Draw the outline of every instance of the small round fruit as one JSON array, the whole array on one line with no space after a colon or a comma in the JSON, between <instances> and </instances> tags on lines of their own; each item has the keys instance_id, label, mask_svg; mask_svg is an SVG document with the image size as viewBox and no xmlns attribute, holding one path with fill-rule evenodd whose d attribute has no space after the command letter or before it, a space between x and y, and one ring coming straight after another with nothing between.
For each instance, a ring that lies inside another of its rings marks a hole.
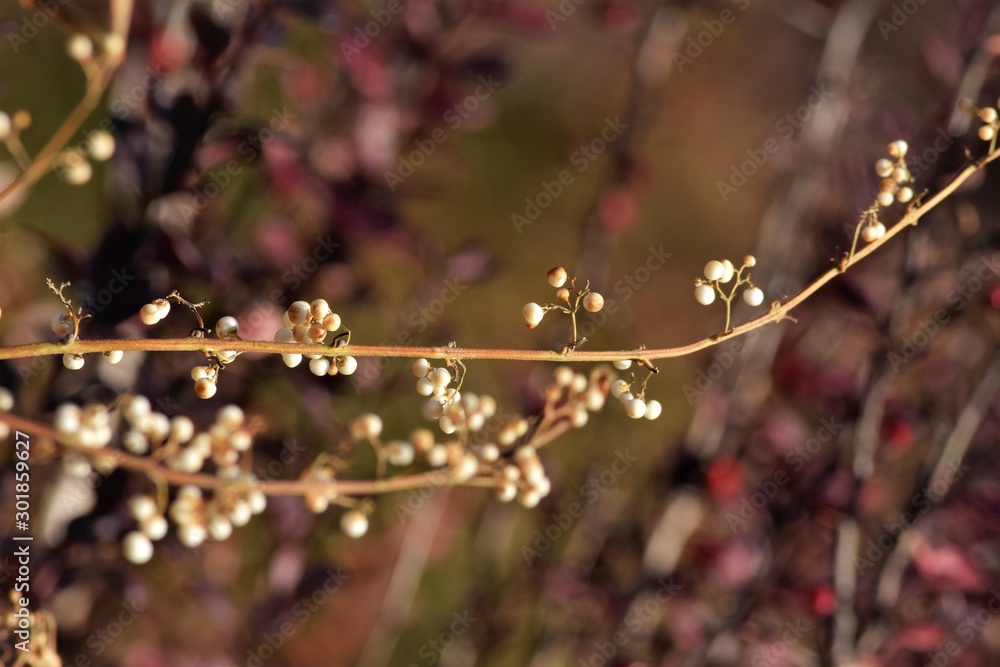
<instances>
[{"instance_id":1,"label":"small round fruit","mask_svg":"<svg viewBox=\"0 0 1000 667\"><path fill-rule=\"evenodd\" d=\"M152 558L153 552L153 545L149 538L144 533L137 531L132 531L126 535L123 541L123 554L129 561L135 564L143 564L148 562Z\"/></svg>"},{"instance_id":2,"label":"small round fruit","mask_svg":"<svg viewBox=\"0 0 1000 667\"><path fill-rule=\"evenodd\" d=\"M221 338L228 338L237 336L239 331L239 324L235 317L229 316L221 317L216 324L216 334Z\"/></svg>"},{"instance_id":3,"label":"small round fruit","mask_svg":"<svg viewBox=\"0 0 1000 667\"><path fill-rule=\"evenodd\" d=\"M725 269L721 261L713 260L706 264L704 271L705 278L712 281L719 280L724 275Z\"/></svg>"},{"instance_id":4,"label":"small round fruit","mask_svg":"<svg viewBox=\"0 0 1000 667\"><path fill-rule=\"evenodd\" d=\"M710 305L715 301L716 295L714 288L711 286L706 284L702 284L695 287L695 298L701 305Z\"/></svg>"},{"instance_id":5,"label":"small round fruit","mask_svg":"<svg viewBox=\"0 0 1000 667\"><path fill-rule=\"evenodd\" d=\"M759 288L755 286L749 288L743 293L743 297L746 304L752 307L760 306L764 300L764 292Z\"/></svg>"},{"instance_id":6,"label":"small round fruit","mask_svg":"<svg viewBox=\"0 0 1000 667\"><path fill-rule=\"evenodd\" d=\"M344 356L337 359L336 363L339 373L346 375L351 375L356 371L358 364L356 358L349 356Z\"/></svg>"},{"instance_id":7,"label":"small round fruit","mask_svg":"<svg viewBox=\"0 0 1000 667\"><path fill-rule=\"evenodd\" d=\"M420 378L424 378L429 373L431 368L430 363L427 359L420 358L415 360L412 364L412 371L415 377Z\"/></svg>"},{"instance_id":8,"label":"small round fruit","mask_svg":"<svg viewBox=\"0 0 1000 667\"><path fill-rule=\"evenodd\" d=\"M111 350L103 353L103 356L107 363L114 365L118 363L122 360L123 356L123 350Z\"/></svg>"},{"instance_id":9,"label":"small round fruit","mask_svg":"<svg viewBox=\"0 0 1000 667\"><path fill-rule=\"evenodd\" d=\"M148 326L155 324L162 318L159 308L153 304L145 304L140 311L140 318L142 322Z\"/></svg>"},{"instance_id":10,"label":"small round fruit","mask_svg":"<svg viewBox=\"0 0 1000 667\"><path fill-rule=\"evenodd\" d=\"M73 331L73 319L68 313L61 313L54 316L51 321L51 328L54 333L60 336L65 336L69 334Z\"/></svg>"},{"instance_id":11,"label":"small round fruit","mask_svg":"<svg viewBox=\"0 0 1000 667\"><path fill-rule=\"evenodd\" d=\"M364 512L357 510L351 510L342 515L340 524L343 531L347 536L356 539L364 536L367 532L369 524L368 519Z\"/></svg>"},{"instance_id":12,"label":"small round fruit","mask_svg":"<svg viewBox=\"0 0 1000 667\"><path fill-rule=\"evenodd\" d=\"M63 363L66 368L72 370L80 370L84 365L84 359L82 355L76 354L70 354L68 353L63 355Z\"/></svg>"},{"instance_id":13,"label":"small round fruit","mask_svg":"<svg viewBox=\"0 0 1000 667\"><path fill-rule=\"evenodd\" d=\"M555 267L550 270L547 275L548 284L555 288L561 288L565 284L568 277L566 270L562 267Z\"/></svg>"},{"instance_id":14,"label":"small round fruit","mask_svg":"<svg viewBox=\"0 0 1000 667\"><path fill-rule=\"evenodd\" d=\"M541 306L533 302L525 305L522 310L522 315L526 325L529 329L533 329L541 322L544 316L544 311Z\"/></svg>"},{"instance_id":15,"label":"small round fruit","mask_svg":"<svg viewBox=\"0 0 1000 667\"><path fill-rule=\"evenodd\" d=\"M605 301L603 296L599 293L595 292L591 292L584 297L583 302L584 307L587 311L597 313L604 307Z\"/></svg>"},{"instance_id":16,"label":"small round fruit","mask_svg":"<svg viewBox=\"0 0 1000 667\"><path fill-rule=\"evenodd\" d=\"M647 403L646 407L645 418L649 420L655 420L662 414L662 404L656 400L652 400Z\"/></svg>"},{"instance_id":17,"label":"small round fruit","mask_svg":"<svg viewBox=\"0 0 1000 667\"><path fill-rule=\"evenodd\" d=\"M210 399L217 393L217 385L210 378L205 377L198 379L195 383L195 390L198 397L204 399Z\"/></svg>"},{"instance_id":18,"label":"small round fruit","mask_svg":"<svg viewBox=\"0 0 1000 667\"><path fill-rule=\"evenodd\" d=\"M625 412L630 418L637 419L641 418L646 414L647 406L643 400L638 398L634 398L625 403Z\"/></svg>"},{"instance_id":19,"label":"small round fruit","mask_svg":"<svg viewBox=\"0 0 1000 667\"><path fill-rule=\"evenodd\" d=\"M895 158L901 158L905 156L908 150L908 143L902 140L898 140L891 143L888 147L887 151L889 155Z\"/></svg>"}]
</instances>

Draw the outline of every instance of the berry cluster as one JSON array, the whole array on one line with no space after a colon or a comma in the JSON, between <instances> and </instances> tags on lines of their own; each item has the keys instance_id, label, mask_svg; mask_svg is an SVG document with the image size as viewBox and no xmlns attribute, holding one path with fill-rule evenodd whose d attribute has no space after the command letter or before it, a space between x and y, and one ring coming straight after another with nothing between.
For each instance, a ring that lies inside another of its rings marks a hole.
<instances>
[{"instance_id":1,"label":"berry cluster","mask_svg":"<svg viewBox=\"0 0 1000 667\"><path fill-rule=\"evenodd\" d=\"M971 100L965 99L960 101L959 106L960 110L976 118L982 123L977 132L978 136L982 141L989 142L991 152L995 149L998 132L1000 132L1000 117L996 107L988 107L978 108ZM1000 107L1000 99L996 104Z\"/></svg>"},{"instance_id":2,"label":"berry cluster","mask_svg":"<svg viewBox=\"0 0 1000 667\"><path fill-rule=\"evenodd\" d=\"M336 313L332 312L327 301L323 299L316 299L310 303L305 301L296 301L289 306L283 317L285 326L277 331L273 341L280 343L310 343L323 346L329 334L334 333L343 328L344 332L333 337L330 347L349 343L350 331L342 325L341 317ZM352 375L357 368L357 361L354 357L318 354L305 355L310 359L309 368L312 373L318 376L343 374ZM298 354L283 354L283 362L291 369L301 364L304 355Z\"/></svg>"},{"instance_id":3,"label":"berry cluster","mask_svg":"<svg viewBox=\"0 0 1000 667\"><path fill-rule=\"evenodd\" d=\"M177 416L172 419L161 413L152 410L148 398L130 395L122 400L122 414L130 426L122 437L123 448L135 454L144 454L151 451L154 457L163 459L167 468L186 473L200 473L210 458L218 475L225 483L210 500L205 500L200 489L193 486L183 486L170 507L169 515L178 527L178 538L187 546L196 547L209 537L220 541L229 537L234 526L244 526L253 515L261 513L266 508L266 497L256 486L256 477L240 468L241 455L247 456L252 446L253 431L246 425L243 410L230 404L220 410L214 424L206 431L196 433L193 422L187 417ZM153 551L152 542L163 538L167 531L167 523L158 504L150 496L136 496L129 503L130 512L139 524L139 529L126 535L123 545L125 555L131 562L144 563L150 559Z\"/></svg>"},{"instance_id":4,"label":"berry cluster","mask_svg":"<svg viewBox=\"0 0 1000 667\"><path fill-rule=\"evenodd\" d=\"M875 172L881 178L876 199L879 206L886 207L890 206L895 202L908 203L914 198L914 192L912 188L913 178L906 164L905 157L908 150L908 142L897 140L888 145L887 152L890 158L880 158L875 165ZM885 231L884 225L878 223L864 228L874 230L868 233L870 237L862 236L869 242L881 238ZM881 234L877 231L881 225Z\"/></svg>"},{"instance_id":5,"label":"berry cluster","mask_svg":"<svg viewBox=\"0 0 1000 667\"><path fill-rule=\"evenodd\" d=\"M91 449L100 449L106 447L112 439L112 430L108 408L102 404L92 404L82 408L74 404L66 403L58 407L54 416L54 424L56 432L68 443Z\"/></svg>"},{"instance_id":6,"label":"berry cluster","mask_svg":"<svg viewBox=\"0 0 1000 667\"><path fill-rule=\"evenodd\" d=\"M584 342L584 339L578 339L576 317L581 307L592 313L597 313L603 309L605 302L604 298L600 293L591 291L589 281L581 288L576 288L576 278L570 279L566 270L562 267L554 267L547 273L547 280L550 286L556 288L556 297L562 304L547 304L540 305L534 302L527 303L522 309L522 316L527 327L533 329L539 325L547 312L551 310L558 310L570 316L572 321L572 340L562 348L563 354L571 351Z\"/></svg>"},{"instance_id":7,"label":"berry cluster","mask_svg":"<svg viewBox=\"0 0 1000 667\"><path fill-rule=\"evenodd\" d=\"M53 317L50 323L52 331L63 340L64 345L74 342L78 336L80 323L92 316L83 313L82 308L74 311L71 300L65 296L63 292L70 283L64 283L57 287L51 280L47 280L47 285L60 299L68 312L57 314ZM62 356L63 365L70 370L80 370L84 365L85 361L83 355L66 353ZM123 357L123 352L119 350L109 350L102 353L103 358L110 364L117 364Z\"/></svg>"},{"instance_id":8,"label":"berry cluster","mask_svg":"<svg viewBox=\"0 0 1000 667\"><path fill-rule=\"evenodd\" d=\"M725 332L730 330L732 303L740 288L744 286L743 295L744 302L751 307L760 306L764 300L764 294L762 290L751 282L749 269L756 265L755 256L747 255L738 271L730 260L713 260L707 263L704 269L704 278L695 279L695 298L701 305L710 305L715 302L717 295L726 303L726 319ZM727 293L722 286L734 282Z\"/></svg>"},{"instance_id":9,"label":"berry cluster","mask_svg":"<svg viewBox=\"0 0 1000 667\"><path fill-rule=\"evenodd\" d=\"M149 303L144 305L140 310L140 318L143 323L148 326L153 326L167 317L170 311L170 302L165 298L158 298Z\"/></svg>"},{"instance_id":10,"label":"berry cluster","mask_svg":"<svg viewBox=\"0 0 1000 667\"><path fill-rule=\"evenodd\" d=\"M633 375L631 382L620 378L611 384L610 393L612 397L617 399L623 407L627 416L634 419L645 418L649 420L656 420L662 414L662 404L656 400L645 401L645 391L648 378L638 379ZM632 385L637 383L641 386L633 393ZM623 366L616 363L617 368L624 370Z\"/></svg>"}]
</instances>

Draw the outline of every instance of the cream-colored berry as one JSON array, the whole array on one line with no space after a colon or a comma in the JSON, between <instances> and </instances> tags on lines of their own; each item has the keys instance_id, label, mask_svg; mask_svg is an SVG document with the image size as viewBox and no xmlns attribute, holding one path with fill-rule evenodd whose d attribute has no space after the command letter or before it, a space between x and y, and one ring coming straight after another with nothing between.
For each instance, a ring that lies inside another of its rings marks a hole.
<instances>
[{"instance_id":1,"label":"cream-colored berry","mask_svg":"<svg viewBox=\"0 0 1000 667\"><path fill-rule=\"evenodd\" d=\"M311 307L310 303L301 300L292 303L287 310L288 317L294 325L301 325L306 323L309 319L311 315Z\"/></svg>"},{"instance_id":2,"label":"cream-colored berry","mask_svg":"<svg viewBox=\"0 0 1000 667\"><path fill-rule=\"evenodd\" d=\"M591 292L584 297L583 302L583 306L587 311L596 313L603 309L605 302L604 296L597 292Z\"/></svg>"},{"instance_id":3,"label":"cream-colored berry","mask_svg":"<svg viewBox=\"0 0 1000 667\"><path fill-rule=\"evenodd\" d=\"M890 156L898 159L904 157L908 150L908 143L902 140L898 140L891 143L888 147L887 151Z\"/></svg>"},{"instance_id":4,"label":"cream-colored berry","mask_svg":"<svg viewBox=\"0 0 1000 667\"><path fill-rule=\"evenodd\" d=\"M166 519L162 516L158 515L154 515L140 522L140 529L150 540L157 541L165 537L168 529L168 525Z\"/></svg>"},{"instance_id":5,"label":"cream-colored berry","mask_svg":"<svg viewBox=\"0 0 1000 667\"><path fill-rule=\"evenodd\" d=\"M195 389L197 397L204 399L211 399L217 392L217 385L208 377L199 379L195 383Z\"/></svg>"},{"instance_id":6,"label":"cream-colored berry","mask_svg":"<svg viewBox=\"0 0 1000 667\"><path fill-rule=\"evenodd\" d=\"M309 368L311 373L317 376L323 376L327 374L330 368L331 363L329 359L322 357L318 359L314 359L309 362Z\"/></svg>"},{"instance_id":7,"label":"cream-colored berry","mask_svg":"<svg viewBox=\"0 0 1000 667\"><path fill-rule=\"evenodd\" d=\"M880 158L875 165L875 171L878 176L882 178L887 178L892 174L894 167L893 163L889 160L885 158Z\"/></svg>"},{"instance_id":8,"label":"cream-colored berry","mask_svg":"<svg viewBox=\"0 0 1000 667\"><path fill-rule=\"evenodd\" d=\"M978 133L979 138L984 141L992 141L996 135L996 130L991 126L985 125L979 128Z\"/></svg>"},{"instance_id":9,"label":"cream-colored berry","mask_svg":"<svg viewBox=\"0 0 1000 667\"><path fill-rule=\"evenodd\" d=\"M152 557L154 549L151 541L144 533L137 531L132 531L126 535L123 541L123 553L126 559L135 564L143 564L148 562Z\"/></svg>"},{"instance_id":10,"label":"cream-colored berry","mask_svg":"<svg viewBox=\"0 0 1000 667\"><path fill-rule=\"evenodd\" d=\"M86 159L80 158L67 165L64 173L67 182L72 185L84 185L91 179L93 172L92 166Z\"/></svg>"},{"instance_id":11,"label":"cream-colored berry","mask_svg":"<svg viewBox=\"0 0 1000 667\"><path fill-rule=\"evenodd\" d=\"M316 299L310 303L310 310L312 318L317 321L322 322L327 315L331 314L331 310L328 302L324 299Z\"/></svg>"},{"instance_id":12,"label":"cream-colored berry","mask_svg":"<svg viewBox=\"0 0 1000 667\"><path fill-rule=\"evenodd\" d=\"M200 523L188 523L180 526L178 532L178 539L185 545L191 548L195 548L201 545L207 537L207 531Z\"/></svg>"},{"instance_id":13,"label":"cream-colored berry","mask_svg":"<svg viewBox=\"0 0 1000 667\"><path fill-rule=\"evenodd\" d=\"M547 280L550 285L555 288L562 288L568 277L566 270L562 267L555 267L550 270L547 275Z\"/></svg>"},{"instance_id":14,"label":"cream-colored berry","mask_svg":"<svg viewBox=\"0 0 1000 667\"><path fill-rule=\"evenodd\" d=\"M697 302L703 305L710 305L715 301L716 295L715 289L711 285L705 284L696 285L695 292L695 298Z\"/></svg>"},{"instance_id":15,"label":"cream-colored berry","mask_svg":"<svg viewBox=\"0 0 1000 667\"><path fill-rule=\"evenodd\" d=\"M425 378L431 369L430 363L427 359L421 358L413 361L411 368L415 377L420 378Z\"/></svg>"},{"instance_id":16,"label":"cream-colored berry","mask_svg":"<svg viewBox=\"0 0 1000 667\"><path fill-rule=\"evenodd\" d=\"M355 509L347 512L342 515L340 524L343 531L347 536L356 539L364 536L367 532L369 525L368 518L364 512Z\"/></svg>"},{"instance_id":17,"label":"cream-colored berry","mask_svg":"<svg viewBox=\"0 0 1000 667\"><path fill-rule=\"evenodd\" d=\"M282 354L282 359L285 365L289 368L294 368L301 364L303 358L301 354L293 353L287 354Z\"/></svg>"},{"instance_id":18,"label":"cream-colored berry","mask_svg":"<svg viewBox=\"0 0 1000 667\"><path fill-rule=\"evenodd\" d=\"M67 54L76 61L82 61L90 58L93 53L93 43L86 35L80 34L75 34L68 39L66 45Z\"/></svg>"},{"instance_id":19,"label":"cream-colored berry","mask_svg":"<svg viewBox=\"0 0 1000 667\"><path fill-rule=\"evenodd\" d=\"M614 368L620 370L625 370L629 369L632 365L632 360L626 359L619 360L612 361Z\"/></svg>"},{"instance_id":20,"label":"cream-colored berry","mask_svg":"<svg viewBox=\"0 0 1000 667\"><path fill-rule=\"evenodd\" d=\"M350 422L350 431L353 438L357 440L375 439L381 434L383 426L381 418L377 415L370 413L366 413L358 416Z\"/></svg>"},{"instance_id":21,"label":"cream-colored berry","mask_svg":"<svg viewBox=\"0 0 1000 667\"><path fill-rule=\"evenodd\" d=\"M99 130L89 134L87 142L88 153L91 158L99 162L103 162L109 159L114 155L115 149L115 140L111 134L103 130Z\"/></svg>"},{"instance_id":22,"label":"cream-colored berry","mask_svg":"<svg viewBox=\"0 0 1000 667\"><path fill-rule=\"evenodd\" d=\"M525 305L522 310L522 315L526 326L530 329L537 327L543 319L545 311L536 303L532 302Z\"/></svg>"},{"instance_id":23,"label":"cream-colored berry","mask_svg":"<svg viewBox=\"0 0 1000 667\"><path fill-rule=\"evenodd\" d=\"M103 357L106 362L112 365L116 365L122 360L123 356L123 350L111 350L103 352Z\"/></svg>"},{"instance_id":24,"label":"cream-colored berry","mask_svg":"<svg viewBox=\"0 0 1000 667\"><path fill-rule=\"evenodd\" d=\"M563 387L570 386L575 375L573 370L568 366L563 365L556 368L553 374L553 379L556 385Z\"/></svg>"},{"instance_id":25,"label":"cream-colored berry","mask_svg":"<svg viewBox=\"0 0 1000 667\"><path fill-rule=\"evenodd\" d=\"M140 318L142 322L148 326L155 324L160 321L161 318L160 311L155 304L145 304L140 310Z\"/></svg>"},{"instance_id":26,"label":"cream-colored berry","mask_svg":"<svg viewBox=\"0 0 1000 667\"><path fill-rule=\"evenodd\" d=\"M350 356L338 357L336 363L337 364L338 372L344 375L351 375L356 371L358 363L354 357Z\"/></svg>"},{"instance_id":27,"label":"cream-colored berry","mask_svg":"<svg viewBox=\"0 0 1000 667\"><path fill-rule=\"evenodd\" d=\"M617 399L618 398L629 390L629 382L620 379L613 382L610 389L611 396Z\"/></svg>"},{"instance_id":28,"label":"cream-colored berry","mask_svg":"<svg viewBox=\"0 0 1000 667\"><path fill-rule=\"evenodd\" d=\"M405 467L411 465L415 458L413 446L410 443L401 441L396 441L387 446L388 460L390 464L400 467Z\"/></svg>"},{"instance_id":29,"label":"cream-colored berry","mask_svg":"<svg viewBox=\"0 0 1000 667\"><path fill-rule=\"evenodd\" d=\"M987 107L980 110L978 115L982 122L990 124L996 123L998 116L997 110L991 107Z\"/></svg>"},{"instance_id":30,"label":"cream-colored berry","mask_svg":"<svg viewBox=\"0 0 1000 667\"><path fill-rule=\"evenodd\" d=\"M427 379L437 388L444 388L451 382L452 378L451 374L446 368L436 368L428 374Z\"/></svg>"},{"instance_id":31,"label":"cream-colored berry","mask_svg":"<svg viewBox=\"0 0 1000 667\"><path fill-rule=\"evenodd\" d=\"M909 187L902 187L896 194L897 201L904 204L909 202L913 199L914 195L914 191Z\"/></svg>"},{"instance_id":32,"label":"cream-colored berry","mask_svg":"<svg viewBox=\"0 0 1000 667\"><path fill-rule=\"evenodd\" d=\"M504 480L496 487L495 492L496 498L502 502L511 502L517 495L518 488L515 482Z\"/></svg>"},{"instance_id":33,"label":"cream-colored berry","mask_svg":"<svg viewBox=\"0 0 1000 667\"><path fill-rule=\"evenodd\" d=\"M0 412L9 412L14 406L14 395L10 390L4 387L0 387Z\"/></svg>"},{"instance_id":34,"label":"cream-colored berry","mask_svg":"<svg viewBox=\"0 0 1000 667\"><path fill-rule=\"evenodd\" d=\"M744 291L743 297L746 304L752 307L760 306L764 300L764 293L760 288L753 286Z\"/></svg>"},{"instance_id":35,"label":"cream-colored berry","mask_svg":"<svg viewBox=\"0 0 1000 667\"><path fill-rule=\"evenodd\" d=\"M662 414L662 404L656 400L651 400L646 405L645 418L649 420L655 420Z\"/></svg>"},{"instance_id":36,"label":"cream-colored berry","mask_svg":"<svg viewBox=\"0 0 1000 667\"><path fill-rule=\"evenodd\" d=\"M724 275L725 271L724 265L720 261L712 260L705 265L704 272L705 278L711 281L719 280Z\"/></svg>"},{"instance_id":37,"label":"cream-colored berry","mask_svg":"<svg viewBox=\"0 0 1000 667\"><path fill-rule=\"evenodd\" d=\"M886 207L890 206L895 202L894 194L890 191L883 191L879 192L876 198L879 205Z\"/></svg>"},{"instance_id":38,"label":"cream-colored berry","mask_svg":"<svg viewBox=\"0 0 1000 667\"><path fill-rule=\"evenodd\" d=\"M237 336L239 332L239 324L236 318L231 316L225 316L220 318L216 324L216 333L219 338L229 338Z\"/></svg>"},{"instance_id":39,"label":"cream-colored berry","mask_svg":"<svg viewBox=\"0 0 1000 667\"><path fill-rule=\"evenodd\" d=\"M626 403L624 407L627 416L634 419L638 419L643 417L647 410L647 404L641 399L637 398L633 398Z\"/></svg>"},{"instance_id":40,"label":"cream-colored berry","mask_svg":"<svg viewBox=\"0 0 1000 667\"><path fill-rule=\"evenodd\" d=\"M130 499L128 505L129 512L137 521L141 522L152 517L157 514L157 507L156 502L152 497L145 495L138 495Z\"/></svg>"},{"instance_id":41,"label":"cream-colored berry","mask_svg":"<svg viewBox=\"0 0 1000 667\"><path fill-rule=\"evenodd\" d=\"M328 331L333 332L340 328L342 321L340 316L336 313L331 313L322 318L322 326Z\"/></svg>"},{"instance_id":42,"label":"cream-colored berry","mask_svg":"<svg viewBox=\"0 0 1000 667\"><path fill-rule=\"evenodd\" d=\"M70 354L68 353L63 355L63 365L70 370L80 370L84 365L84 356L77 354Z\"/></svg>"}]
</instances>

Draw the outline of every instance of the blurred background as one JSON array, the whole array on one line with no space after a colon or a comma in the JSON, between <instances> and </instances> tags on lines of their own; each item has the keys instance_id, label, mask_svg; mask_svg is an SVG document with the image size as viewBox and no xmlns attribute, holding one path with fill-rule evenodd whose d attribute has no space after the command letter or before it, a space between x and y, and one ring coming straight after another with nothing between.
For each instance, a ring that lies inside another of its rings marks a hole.
<instances>
[{"instance_id":1,"label":"blurred background","mask_svg":"<svg viewBox=\"0 0 1000 667\"><path fill-rule=\"evenodd\" d=\"M207 319L234 314L245 338L270 340L292 300L327 298L360 343L557 349L567 330L551 321L528 333L519 314L524 302L552 300L544 272L560 264L604 294L609 305L581 325L591 350L682 345L721 331L724 310L695 303L692 283L708 260L757 255L754 278L770 300L795 293L849 248L859 214L872 203L878 182L872 166L894 139L906 139L918 191L939 189L985 148L957 101L994 105L999 94L1000 2L751 0L695 1L598 0L138 1L132 19L126 60L84 131L105 127L116 138L116 155L80 187L52 174L0 210L0 338L5 346L54 337L48 323L60 309L44 280L71 281L74 299L94 314L83 337L185 336L187 323L174 317L150 332L136 317L142 304L178 288L190 300L208 300ZM267 511L225 541L190 550L168 535L149 564L135 567L120 557L120 538L132 527L124 502L150 482L122 471L75 480L55 460L35 462L36 521L43 524L33 563L33 600L57 620L59 652L65 665L366 665L689 665L993 665L1000 659L1000 485L997 481L1000 175L988 168L922 221L777 324L692 356L662 362L648 394L665 405L659 421L632 421L612 405L541 453L554 489L537 509L498 503L488 491L439 489L380 497L369 534L356 542L340 533L337 510L314 516L296 499L272 499ZM60 401L110 401L123 390L143 393L162 411L210 424L219 405L236 402L268 424L255 449L258 476L293 479L363 411L380 413L391 438L422 424L408 362L364 359L354 377L316 378L275 358L243 357L228 369L212 402L195 398L188 374L199 354L133 354L118 367L67 372L54 358L0 363L0 384L15 391L18 414L47 420ZM65 52L66 25L107 22L107 2L20 2L0 6L0 110L32 113L23 141L30 153L44 144L84 94L85 77ZM549 364L470 362L466 388L497 397L501 414L536 412L553 367ZM13 502L12 451L2 449L4 508ZM345 475L370 473L371 461L360 453ZM13 178L17 166L5 153L0 180ZM4 560L2 589L11 586L11 562ZM737 323L754 314L740 304Z\"/></svg>"}]
</instances>

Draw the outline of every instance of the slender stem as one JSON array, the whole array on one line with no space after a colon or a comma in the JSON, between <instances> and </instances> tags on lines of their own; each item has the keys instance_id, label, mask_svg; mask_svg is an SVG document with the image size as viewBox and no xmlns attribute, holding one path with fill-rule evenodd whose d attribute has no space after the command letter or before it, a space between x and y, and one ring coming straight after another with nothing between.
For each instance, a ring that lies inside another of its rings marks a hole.
<instances>
[{"instance_id":1,"label":"slender stem","mask_svg":"<svg viewBox=\"0 0 1000 667\"><path fill-rule=\"evenodd\" d=\"M0 421L8 424L11 428L43 438L50 438L66 449L90 458L112 458L118 466L147 474L153 479L160 479L172 485L193 485L205 489L220 489L232 486L233 482L211 474L181 472L165 467L156 459L133 455L120 450L109 448L94 449L81 446L68 441L47 424L19 417L9 413L0 413ZM422 488L442 484L443 479L448 485L460 485L480 487L493 487L496 483L493 477L477 477L458 484L452 481L447 470L436 470L410 475L402 475L388 479L362 480L338 480L330 482L315 480L261 481L253 486L268 495L303 496L310 492L325 492L332 489L342 495L359 496Z\"/></svg>"},{"instance_id":2,"label":"slender stem","mask_svg":"<svg viewBox=\"0 0 1000 667\"><path fill-rule=\"evenodd\" d=\"M1000 157L999 149L967 167L935 195L917 207L911 207L898 223L887 230L884 236L854 253L828 270L792 297L772 302L769 312L723 333L683 346L668 348L613 351L575 351L568 357L557 351L545 350L493 349L439 346L431 347L348 345L329 350L331 355L362 357L579 362L604 362L642 358L650 361L683 356L711 347L726 339L745 334L769 324L788 318L790 312L828 283L870 255L908 227L917 225L920 219L942 202L979 170ZM51 355L96 353L113 350L160 352L196 351L203 352L217 352L221 350L268 354L317 354L317 346L303 343L284 343L196 338L178 339L124 339L76 341L66 344L45 342L0 348L0 360L28 358Z\"/></svg>"},{"instance_id":3,"label":"slender stem","mask_svg":"<svg viewBox=\"0 0 1000 667\"><path fill-rule=\"evenodd\" d=\"M124 45L121 53L103 53L93 72L84 71L87 76L86 92L81 100L27 167L12 181L0 191L0 202L33 185L48 172L57 159L62 150L98 106L114 75L124 60L125 50ZM111 5L112 19L112 34L120 38L123 45L127 43L128 29L133 7L133 0L115 0Z\"/></svg>"}]
</instances>

